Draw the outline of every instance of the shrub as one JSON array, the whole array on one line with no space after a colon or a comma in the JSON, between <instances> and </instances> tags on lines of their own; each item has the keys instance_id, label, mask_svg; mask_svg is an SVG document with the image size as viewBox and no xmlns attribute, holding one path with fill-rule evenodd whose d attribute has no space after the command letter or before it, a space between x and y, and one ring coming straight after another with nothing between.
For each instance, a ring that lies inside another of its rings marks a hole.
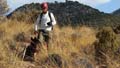
<instances>
[{"instance_id":1,"label":"shrub","mask_svg":"<svg viewBox=\"0 0 120 68\"><path fill-rule=\"evenodd\" d=\"M118 49L119 47L117 40L118 42L117 37L117 36L114 32L111 27L104 27L106 28L102 28L98 33L96 36L97 37L99 41L97 43L96 41L95 48L95 53L96 59L98 62L98 64L107 64L107 57L114 58L115 57L115 53Z\"/></svg>"}]
</instances>

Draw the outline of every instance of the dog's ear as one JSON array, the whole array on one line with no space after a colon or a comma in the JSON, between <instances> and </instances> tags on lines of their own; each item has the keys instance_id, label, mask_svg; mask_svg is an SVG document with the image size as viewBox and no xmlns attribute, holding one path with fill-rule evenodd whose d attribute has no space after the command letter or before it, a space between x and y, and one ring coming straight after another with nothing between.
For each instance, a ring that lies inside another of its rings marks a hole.
<instances>
[{"instance_id":1,"label":"dog's ear","mask_svg":"<svg viewBox=\"0 0 120 68\"><path fill-rule=\"evenodd\" d=\"M38 40L35 36L34 39L34 40Z\"/></svg>"},{"instance_id":2,"label":"dog's ear","mask_svg":"<svg viewBox=\"0 0 120 68\"><path fill-rule=\"evenodd\" d=\"M31 40L34 42L38 41L37 40L37 39L38 38L34 37L35 38L31 37Z\"/></svg>"},{"instance_id":3,"label":"dog's ear","mask_svg":"<svg viewBox=\"0 0 120 68\"><path fill-rule=\"evenodd\" d=\"M31 38L32 42L34 40L32 36Z\"/></svg>"}]
</instances>

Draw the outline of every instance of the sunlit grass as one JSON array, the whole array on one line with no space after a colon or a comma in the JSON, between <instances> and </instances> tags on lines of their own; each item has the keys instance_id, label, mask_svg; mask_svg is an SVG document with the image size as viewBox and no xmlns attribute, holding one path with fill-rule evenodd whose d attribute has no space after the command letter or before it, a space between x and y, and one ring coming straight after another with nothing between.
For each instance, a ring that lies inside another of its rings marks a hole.
<instances>
[{"instance_id":1,"label":"sunlit grass","mask_svg":"<svg viewBox=\"0 0 120 68\"><path fill-rule=\"evenodd\" d=\"M72 68L74 68L74 64L73 66L71 62L74 58L75 59L77 58L75 57L70 56L75 53L80 58L85 58L89 59L89 60L93 65L95 64L94 57L93 53L87 54L86 55L84 51L88 51L88 53L94 51L93 49L92 51L93 44L96 40L96 32L93 28L84 26L76 28L68 27L59 28L58 26L55 26L52 34L52 38L49 51L47 51L44 49L38 53L36 57L36 61L37 63L43 61L47 56L48 58L48 54L59 54L63 59L66 63L67 68ZM24 33L26 38L29 38L34 36L33 32L34 30L34 24L26 24L26 22L21 22L8 20L8 21L5 22L0 24L0 68L28 68L25 66L32 66L32 64L27 62L21 61L23 60L18 57L19 53L23 51L25 46L25 42L18 42L13 38L20 33ZM44 63L42 66L44 66L47 68L53 68L52 66L50 67L49 65L45 66ZM114 65L120 65L116 63L115 63ZM84 68L84 65L83 67L81 66L80 68ZM63 68L66 68L66 67L63 66ZM111 66L111 68L113 67L115 66ZM13 50L11 48L12 46ZM87 48L87 50L84 49ZM15 48L16 50L13 49Z\"/></svg>"}]
</instances>

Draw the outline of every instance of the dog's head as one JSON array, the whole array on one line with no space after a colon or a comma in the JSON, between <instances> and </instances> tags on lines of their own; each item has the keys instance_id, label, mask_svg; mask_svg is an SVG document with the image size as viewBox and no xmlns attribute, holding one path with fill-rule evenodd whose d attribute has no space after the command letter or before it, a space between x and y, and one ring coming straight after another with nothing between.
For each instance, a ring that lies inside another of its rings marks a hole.
<instances>
[{"instance_id":1,"label":"dog's head","mask_svg":"<svg viewBox=\"0 0 120 68\"><path fill-rule=\"evenodd\" d=\"M35 36L34 38L32 37L31 36L31 41L35 44L36 44L40 43L39 38L38 40Z\"/></svg>"}]
</instances>

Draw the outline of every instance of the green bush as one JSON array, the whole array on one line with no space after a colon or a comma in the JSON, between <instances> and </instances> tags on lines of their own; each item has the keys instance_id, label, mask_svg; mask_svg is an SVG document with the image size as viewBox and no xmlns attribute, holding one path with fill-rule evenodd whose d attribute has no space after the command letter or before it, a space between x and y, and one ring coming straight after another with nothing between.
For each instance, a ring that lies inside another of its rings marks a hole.
<instances>
[{"instance_id":1,"label":"green bush","mask_svg":"<svg viewBox=\"0 0 120 68\"><path fill-rule=\"evenodd\" d=\"M118 42L117 37L117 35L116 35L111 27L105 27L103 28L97 33L96 37L98 38L98 42L96 42L95 47L95 51L96 61L97 59L98 63L102 64L100 63L105 64L107 63L107 57L114 58L115 56L115 52L118 50L119 46L117 40Z\"/></svg>"}]
</instances>

